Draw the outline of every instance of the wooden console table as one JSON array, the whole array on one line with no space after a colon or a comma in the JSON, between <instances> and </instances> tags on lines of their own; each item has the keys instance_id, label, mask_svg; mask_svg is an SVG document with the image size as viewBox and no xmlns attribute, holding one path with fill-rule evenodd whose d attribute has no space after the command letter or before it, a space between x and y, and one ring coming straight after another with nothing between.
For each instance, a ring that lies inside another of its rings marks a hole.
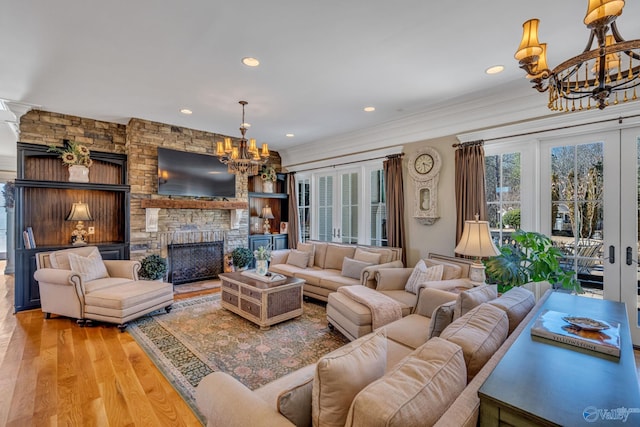
<instances>
[{"instance_id":1,"label":"wooden console table","mask_svg":"<svg viewBox=\"0 0 640 427\"><path fill-rule=\"evenodd\" d=\"M611 425L612 421L624 425L640 425L640 393L626 309L623 303L576 296L556 292L551 295L539 311L547 309L605 320L620 322L621 348L621 358L614 357L555 342L532 339L530 329L537 316L526 327L479 390L480 404L480 426L514 425L521 426L541 425L546 426ZM627 423L606 417L623 416L629 409Z\"/></svg>"},{"instance_id":2,"label":"wooden console table","mask_svg":"<svg viewBox=\"0 0 640 427\"><path fill-rule=\"evenodd\" d=\"M290 277L283 281L275 283L263 282L246 276L239 272L225 273L219 275L222 283L222 293L221 306L258 325L263 329L267 329L274 324L299 316L303 314L303 288L304 280Z\"/></svg>"}]
</instances>

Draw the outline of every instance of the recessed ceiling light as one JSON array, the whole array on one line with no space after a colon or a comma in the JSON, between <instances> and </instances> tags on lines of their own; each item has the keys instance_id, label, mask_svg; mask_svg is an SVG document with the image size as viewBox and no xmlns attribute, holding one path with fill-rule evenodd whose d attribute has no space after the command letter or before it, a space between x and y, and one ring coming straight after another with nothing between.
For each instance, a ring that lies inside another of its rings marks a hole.
<instances>
[{"instance_id":1,"label":"recessed ceiling light","mask_svg":"<svg viewBox=\"0 0 640 427\"><path fill-rule=\"evenodd\" d=\"M193 113L192 110L185 108L181 109L180 108L180 113L187 115L191 115Z\"/></svg>"},{"instance_id":2,"label":"recessed ceiling light","mask_svg":"<svg viewBox=\"0 0 640 427\"><path fill-rule=\"evenodd\" d=\"M287 133L285 136L290 138L296 136L292 133Z\"/></svg>"},{"instance_id":3,"label":"recessed ceiling light","mask_svg":"<svg viewBox=\"0 0 640 427\"><path fill-rule=\"evenodd\" d=\"M497 74L503 71L504 70L504 66L500 65L494 65L496 66L492 66L486 69L485 73L490 75L494 74Z\"/></svg>"},{"instance_id":4,"label":"recessed ceiling light","mask_svg":"<svg viewBox=\"0 0 640 427\"><path fill-rule=\"evenodd\" d=\"M369 107L365 107L364 110L366 112L371 112L375 111L375 107L371 106L367 106Z\"/></svg>"},{"instance_id":5,"label":"recessed ceiling light","mask_svg":"<svg viewBox=\"0 0 640 427\"><path fill-rule=\"evenodd\" d=\"M245 57L242 59L242 63L247 66L251 67L255 67L259 66L260 63L258 59L251 57Z\"/></svg>"}]
</instances>

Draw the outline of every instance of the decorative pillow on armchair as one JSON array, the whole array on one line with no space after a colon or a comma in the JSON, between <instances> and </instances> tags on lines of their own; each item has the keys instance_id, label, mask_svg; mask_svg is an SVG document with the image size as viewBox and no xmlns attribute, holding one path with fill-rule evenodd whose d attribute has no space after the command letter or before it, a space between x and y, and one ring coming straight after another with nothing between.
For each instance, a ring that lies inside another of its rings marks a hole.
<instances>
[{"instance_id":1,"label":"decorative pillow on armchair","mask_svg":"<svg viewBox=\"0 0 640 427\"><path fill-rule=\"evenodd\" d=\"M405 285L405 290L414 294L418 294L417 293L421 284L428 281L438 281L442 279L443 269L443 265L437 265L427 268L423 260L420 260L414 268L412 273L407 281Z\"/></svg>"},{"instance_id":2,"label":"decorative pillow on armchair","mask_svg":"<svg viewBox=\"0 0 640 427\"><path fill-rule=\"evenodd\" d=\"M86 257L81 256L74 253L69 253L68 257L71 269L73 271L79 274L84 282L86 282L98 279L109 277L106 267L101 257L100 253L96 250Z\"/></svg>"}]
</instances>

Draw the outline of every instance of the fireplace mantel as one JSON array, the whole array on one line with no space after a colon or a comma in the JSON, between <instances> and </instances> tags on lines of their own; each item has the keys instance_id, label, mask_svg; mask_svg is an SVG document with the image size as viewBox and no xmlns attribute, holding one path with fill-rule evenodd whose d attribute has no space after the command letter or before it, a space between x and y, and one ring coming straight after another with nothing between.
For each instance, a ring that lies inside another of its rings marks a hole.
<instances>
[{"instance_id":1,"label":"fireplace mantel","mask_svg":"<svg viewBox=\"0 0 640 427\"><path fill-rule=\"evenodd\" d=\"M227 210L248 209L248 201L217 201L170 199L141 199L141 208L183 209L220 209Z\"/></svg>"}]
</instances>

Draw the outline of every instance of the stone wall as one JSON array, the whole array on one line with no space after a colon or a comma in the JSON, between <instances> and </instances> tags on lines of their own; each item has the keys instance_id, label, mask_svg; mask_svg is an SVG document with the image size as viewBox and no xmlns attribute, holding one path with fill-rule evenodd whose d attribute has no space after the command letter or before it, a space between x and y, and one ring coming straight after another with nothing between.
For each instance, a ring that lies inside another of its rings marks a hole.
<instances>
[{"instance_id":1,"label":"stone wall","mask_svg":"<svg viewBox=\"0 0 640 427\"><path fill-rule=\"evenodd\" d=\"M146 232L146 211L141 206L141 200L147 198L166 198L157 194L157 148L161 147L213 155L216 141L222 139L221 135L134 118L125 125L38 110L33 110L22 116L20 126L20 142L61 145L63 138L87 145L90 150L128 154L128 178L131 189L130 223L131 259L140 259L154 252L166 258L167 243L182 243L206 241L213 235L224 235L225 254L240 246L246 247L248 242L248 213L244 209L238 229L231 229L231 214L229 210L189 209L160 209L157 232ZM236 177L236 200L246 201L248 194L247 177ZM280 156L274 151L269 163L280 167ZM178 195L171 199L181 199Z\"/></svg>"}]
</instances>

